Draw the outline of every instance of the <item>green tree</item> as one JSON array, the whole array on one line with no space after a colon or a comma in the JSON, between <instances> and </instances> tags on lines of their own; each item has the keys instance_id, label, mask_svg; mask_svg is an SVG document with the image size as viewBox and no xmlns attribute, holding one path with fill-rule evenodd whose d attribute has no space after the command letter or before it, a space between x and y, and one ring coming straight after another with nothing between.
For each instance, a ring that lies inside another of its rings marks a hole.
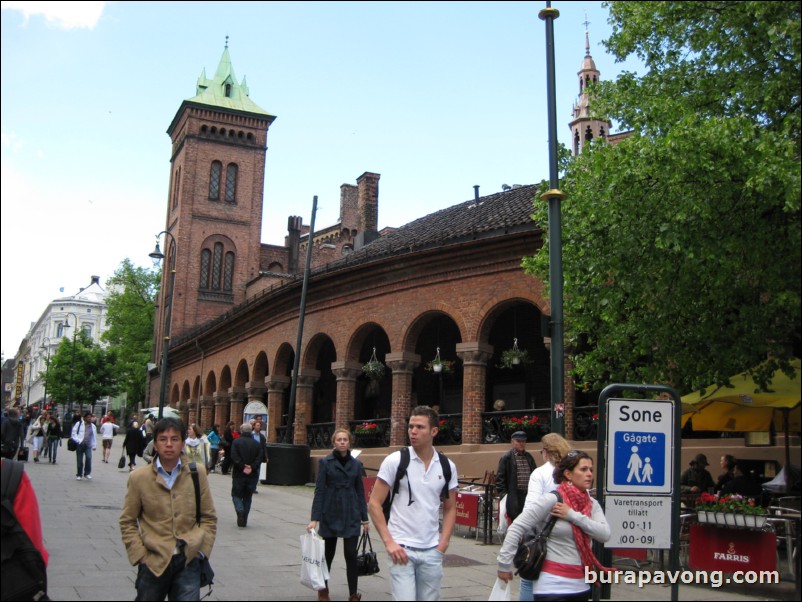
<instances>
[{"instance_id":1,"label":"green tree","mask_svg":"<svg viewBox=\"0 0 802 602\"><path fill-rule=\"evenodd\" d=\"M50 360L48 368L43 374L48 388L48 392L58 404L71 402L76 409L83 409L85 405L91 406L99 399L116 394L118 389L115 366L117 354L113 348L106 349L95 344L82 329L74 338L64 337L55 354Z\"/></svg>"},{"instance_id":2,"label":"green tree","mask_svg":"<svg viewBox=\"0 0 802 602\"><path fill-rule=\"evenodd\" d=\"M130 408L145 400L147 381L147 363L151 360L155 310L154 300L158 290L160 279L160 273L156 271L135 267L127 257L107 282L109 293L107 297L107 320L109 327L102 337L117 351L117 369L122 391L127 394L127 403Z\"/></svg>"},{"instance_id":3,"label":"green tree","mask_svg":"<svg viewBox=\"0 0 802 602\"><path fill-rule=\"evenodd\" d=\"M800 247L800 4L796 2L608 2L613 34L605 44L620 60L634 53L646 64L646 75L625 74L614 82L604 82L592 90L593 111L620 123L631 135L614 147L599 141L569 163L561 186L567 197L562 206L565 329L568 349L573 351L576 381L598 390L611 382L671 383L682 393L714 383L726 383L729 376L761 365L753 374L761 385L776 366L787 368L786 360L800 349ZM526 270L548 281L548 243L534 256L523 260ZM535 218L547 225L546 204L538 203Z\"/></svg>"}]
</instances>

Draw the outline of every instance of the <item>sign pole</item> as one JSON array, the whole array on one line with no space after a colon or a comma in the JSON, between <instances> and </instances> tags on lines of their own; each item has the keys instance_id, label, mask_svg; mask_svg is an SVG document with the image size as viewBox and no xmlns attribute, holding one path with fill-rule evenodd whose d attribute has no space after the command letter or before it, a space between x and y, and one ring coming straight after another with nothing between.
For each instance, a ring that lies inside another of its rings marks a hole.
<instances>
[{"instance_id":1,"label":"sign pole","mask_svg":"<svg viewBox=\"0 0 802 602\"><path fill-rule=\"evenodd\" d=\"M679 571L680 500L681 424L681 400L674 388L662 385L626 384L611 384L603 390L599 398L600 430L597 442L597 500L604 510L609 522L613 513L625 517L622 521L628 534L619 538L628 542L623 547L669 549L670 570ZM660 528L654 519L666 511L665 504L670 499L670 537L668 541L655 530ZM615 391L664 394L660 400L634 399L611 399ZM603 565L611 566L613 552L598 542L594 542L595 550ZM603 584L603 588L594 588L593 600L610 597L610 584ZM672 583L671 602L678 601L678 583ZM620 494L613 499L614 506L607 508L605 498L608 493ZM608 439L608 430L618 428L612 434ZM635 535L639 530L643 535Z\"/></svg>"}]
</instances>

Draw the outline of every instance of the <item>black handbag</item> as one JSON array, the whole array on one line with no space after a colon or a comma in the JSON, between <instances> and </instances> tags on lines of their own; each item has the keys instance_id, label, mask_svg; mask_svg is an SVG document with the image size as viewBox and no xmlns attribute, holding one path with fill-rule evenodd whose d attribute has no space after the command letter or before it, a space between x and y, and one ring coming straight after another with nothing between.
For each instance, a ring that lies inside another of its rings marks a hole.
<instances>
[{"instance_id":1,"label":"black handbag","mask_svg":"<svg viewBox=\"0 0 802 602\"><path fill-rule=\"evenodd\" d=\"M538 579L546 556L548 539L556 521L556 517L550 517L541 529L534 527L522 538L513 560L516 572L521 578L534 581ZM562 502L562 497L559 492L551 491L558 497L558 502Z\"/></svg>"},{"instance_id":2,"label":"black handbag","mask_svg":"<svg viewBox=\"0 0 802 602\"><path fill-rule=\"evenodd\" d=\"M210 564L208 557L204 557L200 559L200 587L211 586L214 582L214 572Z\"/></svg>"},{"instance_id":3,"label":"black handbag","mask_svg":"<svg viewBox=\"0 0 802 602\"><path fill-rule=\"evenodd\" d=\"M77 449L77 443L71 438L69 438L67 442L67 447L69 451L76 451Z\"/></svg>"},{"instance_id":4,"label":"black handbag","mask_svg":"<svg viewBox=\"0 0 802 602\"><path fill-rule=\"evenodd\" d=\"M368 533L363 531L358 545L357 568L359 576L369 576L379 573L380 569L376 553L373 550L371 541Z\"/></svg>"},{"instance_id":5,"label":"black handbag","mask_svg":"<svg viewBox=\"0 0 802 602\"><path fill-rule=\"evenodd\" d=\"M120 458L118 462L118 469L122 469L125 467L126 461L124 450L123 449L123 453Z\"/></svg>"}]
</instances>

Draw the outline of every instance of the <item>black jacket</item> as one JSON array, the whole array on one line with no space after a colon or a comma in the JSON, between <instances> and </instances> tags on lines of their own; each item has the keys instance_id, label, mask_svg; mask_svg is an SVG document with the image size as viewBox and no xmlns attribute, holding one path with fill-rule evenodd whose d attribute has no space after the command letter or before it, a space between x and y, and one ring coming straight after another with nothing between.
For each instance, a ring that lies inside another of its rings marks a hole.
<instances>
[{"instance_id":1,"label":"black jacket","mask_svg":"<svg viewBox=\"0 0 802 602\"><path fill-rule=\"evenodd\" d=\"M241 434L241 436L233 441L231 448L231 458L233 465L232 478L258 478L263 453L261 444L254 439L251 434ZM246 465L250 465L252 469L250 475L243 474L243 470Z\"/></svg>"},{"instance_id":2,"label":"black jacket","mask_svg":"<svg viewBox=\"0 0 802 602\"><path fill-rule=\"evenodd\" d=\"M516 461L513 456L515 451L511 449L503 455L499 461L496 477L496 490L499 496L507 495L506 510L510 518L513 519L519 515L523 509L526 496L526 489L519 493L517 482L518 478ZM530 468L530 474L536 467L535 460L531 454L525 450L524 455Z\"/></svg>"},{"instance_id":3,"label":"black jacket","mask_svg":"<svg viewBox=\"0 0 802 602\"><path fill-rule=\"evenodd\" d=\"M351 457L343 464L332 454L320 460L311 515L311 519L319 521L318 530L321 537L358 537L361 531L361 521L368 521L367 506L362 478L363 466L359 460Z\"/></svg>"}]
</instances>

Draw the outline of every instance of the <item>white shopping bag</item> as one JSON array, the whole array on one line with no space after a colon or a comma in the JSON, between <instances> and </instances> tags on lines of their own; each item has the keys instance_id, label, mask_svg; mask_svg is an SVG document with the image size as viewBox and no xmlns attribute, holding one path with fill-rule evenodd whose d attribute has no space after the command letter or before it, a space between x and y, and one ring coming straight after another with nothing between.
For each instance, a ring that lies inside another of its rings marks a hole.
<instances>
[{"instance_id":1,"label":"white shopping bag","mask_svg":"<svg viewBox=\"0 0 802 602\"><path fill-rule=\"evenodd\" d=\"M511 601L511 581L505 582L497 577L489 598L490 601Z\"/></svg>"},{"instance_id":2,"label":"white shopping bag","mask_svg":"<svg viewBox=\"0 0 802 602\"><path fill-rule=\"evenodd\" d=\"M316 591L322 590L326 588L326 582L329 577L329 573L325 558L325 541L316 531L312 531L300 536L301 550L301 561L300 578L301 584Z\"/></svg>"},{"instance_id":3,"label":"white shopping bag","mask_svg":"<svg viewBox=\"0 0 802 602\"><path fill-rule=\"evenodd\" d=\"M507 495L505 494L501 499L499 503L498 518L498 525L497 532L500 534L505 534L509 525L506 509Z\"/></svg>"}]
</instances>

